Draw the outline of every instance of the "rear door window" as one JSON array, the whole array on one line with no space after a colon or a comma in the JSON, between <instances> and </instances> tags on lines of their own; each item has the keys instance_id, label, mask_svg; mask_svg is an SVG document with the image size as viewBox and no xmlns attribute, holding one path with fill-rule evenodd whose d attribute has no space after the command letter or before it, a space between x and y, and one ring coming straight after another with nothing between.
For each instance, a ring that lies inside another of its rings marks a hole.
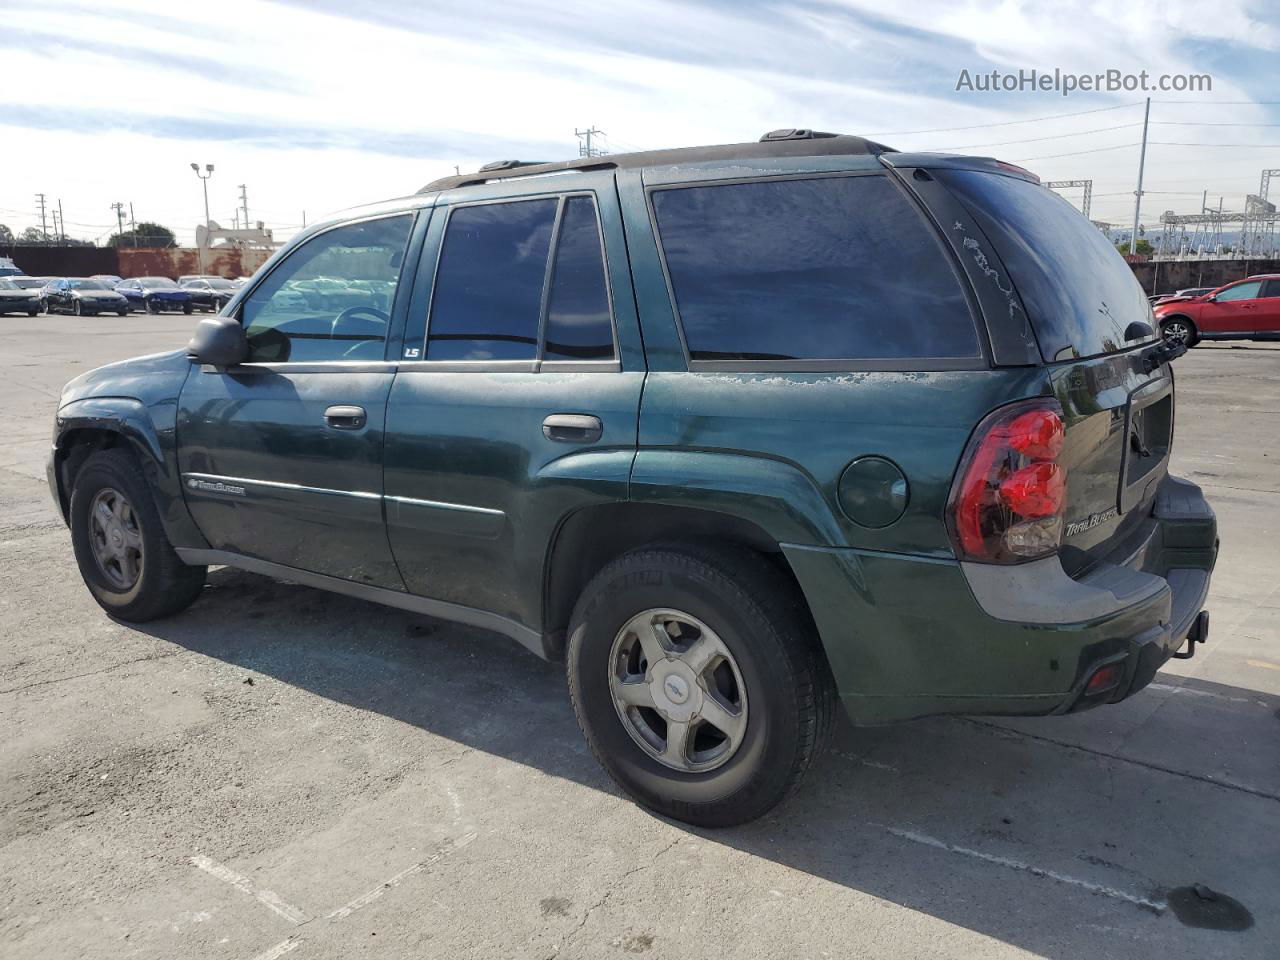
<instances>
[{"instance_id":1,"label":"rear door window","mask_svg":"<svg viewBox=\"0 0 1280 960\"><path fill-rule=\"evenodd\" d=\"M756 181L654 190L652 200L664 257L691 361L801 361L941 359L978 359L981 355L977 331L961 284L936 233L886 175Z\"/></svg>"},{"instance_id":2,"label":"rear door window","mask_svg":"<svg viewBox=\"0 0 1280 960\"><path fill-rule=\"evenodd\" d=\"M974 218L1004 264L1028 314L1045 360L1063 360L1111 353L1149 341L1155 336L1126 342L1123 334L1134 320L1150 324L1151 312L1147 297L1128 264L1103 233L1060 196L1039 184L1001 174L955 169L937 169L932 171L957 197Z\"/></svg>"},{"instance_id":3,"label":"rear door window","mask_svg":"<svg viewBox=\"0 0 1280 960\"><path fill-rule=\"evenodd\" d=\"M459 207L451 212L443 242L428 325L427 360L532 360L536 356L544 285L558 201L552 198Z\"/></svg>"},{"instance_id":4,"label":"rear door window","mask_svg":"<svg viewBox=\"0 0 1280 960\"><path fill-rule=\"evenodd\" d=\"M543 198L459 207L451 213L442 244L428 326L427 360L497 361L508 360L588 361L611 360L615 357L611 309L595 203L590 196L576 195L563 198Z\"/></svg>"}]
</instances>

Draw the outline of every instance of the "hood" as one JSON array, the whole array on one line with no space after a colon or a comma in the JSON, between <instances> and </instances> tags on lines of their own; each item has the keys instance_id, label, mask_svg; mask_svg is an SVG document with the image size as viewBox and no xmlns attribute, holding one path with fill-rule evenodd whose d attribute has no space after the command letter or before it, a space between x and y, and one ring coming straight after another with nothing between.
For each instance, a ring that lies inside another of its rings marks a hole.
<instances>
[{"instance_id":1,"label":"hood","mask_svg":"<svg viewBox=\"0 0 1280 960\"><path fill-rule=\"evenodd\" d=\"M123 299L123 295L111 289L77 289L72 291L73 296L93 298L119 299Z\"/></svg>"},{"instance_id":2,"label":"hood","mask_svg":"<svg viewBox=\"0 0 1280 960\"><path fill-rule=\"evenodd\" d=\"M1152 308L1157 310L1168 305L1187 303L1198 301L1202 297L1176 296L1172 296L1157 301Z\"/></svg>"},{"instance_id":3,"label":"hood","mask_svg":"<svg viewBox=\"0 0 1280 960\"><path fill-rule=\"evenodd\" d=\"M176 397L191 367L185 349L124 360L94 369L68 382L63 388L59 403L59 409L75 401L91 397L125 397L137 399L148 405Z\"/></svg>"},{"instance_id":4,"label":"hood","mask_svg":"<svg viewBox=\"0 0 1280 960\"><path fill-rule=\"evenodd\" d=\"M0 298L9 299L33 299L38 297L38 290L34 289L28 290L22 289L18 290L0 289Z\"/></svg>"}]
</instances>

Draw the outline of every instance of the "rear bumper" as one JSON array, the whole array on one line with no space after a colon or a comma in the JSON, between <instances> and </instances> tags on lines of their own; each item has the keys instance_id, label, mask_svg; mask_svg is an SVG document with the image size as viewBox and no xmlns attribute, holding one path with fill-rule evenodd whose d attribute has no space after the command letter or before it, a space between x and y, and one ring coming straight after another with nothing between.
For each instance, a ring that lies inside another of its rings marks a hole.
<instances>
[{"instance_id":1,"label":"rear bumper","mask_svg":"<svg viewBox=\"0 0 1280 960\"><path fill-rule=\"evenodd\" d=\"M855 722L876 723L940 713L1039 715L1063 713L1123 699L1146 686L1197 625L1217 553L1216 518L1197 486L1170 476L1162 484L1154 506L1149 531L1135 552L1122 564L1101 564L1076 581L1066 575L1057 557L1009 568L963 564L953 560L783 545L808 600L846 709ZM1095 669L1118 663L1120 678L1101 690L1085 690Z\"/></svg>"}]
</instances>

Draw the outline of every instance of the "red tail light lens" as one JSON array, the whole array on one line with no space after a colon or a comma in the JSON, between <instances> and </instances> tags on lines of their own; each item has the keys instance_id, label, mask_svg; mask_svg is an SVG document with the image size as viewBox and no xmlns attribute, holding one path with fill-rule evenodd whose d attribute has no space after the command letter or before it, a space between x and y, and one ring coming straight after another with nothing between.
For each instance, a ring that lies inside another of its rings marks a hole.
<instances>
[{"instance_id":1,"label":"red tail light lens","mask_svg":"<svg viewBox=\"0 0 1280 960\"><path fill-rule=\"evenodd\" d=\"M1058 461L1066 430L1056 401L1039 399L1007 406L988 416L978 427L963 458L949 506L949 522L961 559L993 563L1014 563L1050 554L1058 548L1062 532L1067 473Z\"/></svg>"}]
</instances>

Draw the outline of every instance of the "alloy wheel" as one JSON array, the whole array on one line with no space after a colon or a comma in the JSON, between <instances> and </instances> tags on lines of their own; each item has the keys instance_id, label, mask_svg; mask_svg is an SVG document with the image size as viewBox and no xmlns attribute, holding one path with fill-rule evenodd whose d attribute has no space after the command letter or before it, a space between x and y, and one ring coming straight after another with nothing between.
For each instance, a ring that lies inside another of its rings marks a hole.
<instances>
[{"instance_id":1,"label":"alloy wheel","mask_svg":"<svg viewBox=\"0 0 1280 960\"><path fill-rule=\"evenodd\" d=\"M143 559L143 542L135 511L126 497L115 488L105 487L97 493L90 504L88 513L90 541L94 557L100 571L114 589L127 592L136 584L142 571Z\"/></svg>"},{"instance_id":2,"label":"alloy wheel","mask_svg":"<svg viewBox=\"0 0 1280 960\"><path fill-rule=\"evenodd\" d=\"M723 765L738 751L747 730L748 712L746 688L732 652L709 626L687 613L665 607L641 611L626 622L615 638L610 655L608 681L617 714L629 734L645 753L666 767L685 772L705 772Z\"/></svg>"},{"instance_id":3,"label":"alloy wheel","mask_svg":"<svg viewBox=\"0 0 1280 960\"><path fill-rule=\"evenodd\" d=\"M1188 342L1190 338L1190 330L1189 326L1186 322L1178 320L1170 320L1162 327L1162 334L1166 340L1182 342Z\"/></svg>"}]
</instances>

